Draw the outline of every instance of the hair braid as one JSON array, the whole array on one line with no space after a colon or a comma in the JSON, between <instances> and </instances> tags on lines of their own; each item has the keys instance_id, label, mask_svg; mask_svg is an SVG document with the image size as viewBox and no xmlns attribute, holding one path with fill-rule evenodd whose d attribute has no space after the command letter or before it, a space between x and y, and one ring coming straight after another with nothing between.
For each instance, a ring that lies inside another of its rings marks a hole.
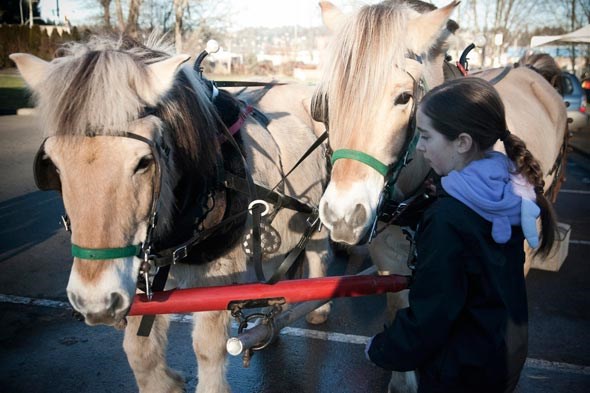
<instances>
[{"instance_id":1,"label":"hair braid","mask_svg":"<svg viewBox=\"0 0 590 393\"><path fill-rule=\"evenodd\" d=\"M539 248L536 250L535 255L540 254L546 257L551 250L556 238L556 232L557 226L555 214L552 205L545 196L544 191L545 182L542 169L539 163L527 148L525 142L515 135L510 134L503 140L507 156L513 161L516 167L516 172L523 175L534 187L536 198L536 203L540 207L541 213L540 217L542 226L541 231L541 240Z\"/></svg>"}]
</instances>

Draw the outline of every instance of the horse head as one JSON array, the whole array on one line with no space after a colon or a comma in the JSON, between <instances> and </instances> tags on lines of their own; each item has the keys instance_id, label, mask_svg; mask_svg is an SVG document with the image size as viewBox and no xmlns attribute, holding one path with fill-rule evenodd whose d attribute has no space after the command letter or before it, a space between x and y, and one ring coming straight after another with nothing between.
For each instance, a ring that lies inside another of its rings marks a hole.
<instances>
[{"instance_id":1,"label":"horse head","mask_svg":"<svg viewBox=\"0 0 590 393\"><path fill-rule=\"evenodd\" d=\"M324 23L334 32L332 45L327 46L327 57L314 99L312 111L317 120L323 121L329 129L329 143L333 152L331 180L320 202L320 218L329 230L334 241L355 245L362 240L376 218L381 192L397 162L401 160L412 133L411 126L419 97L421 80L430 69L426 66L435 49L440 53L450 32L442 30L452 11L459 3L454 2L443 8L433 10L417 9L417 1L407 2L388 1L379 4L366 6L350 17L343 14L329 2L320 2Z\"/></svg>"},{"instance_id":2,"label":"horse head","mask_svg":"<svg viewBox=\"0 0 590 393\"><path fill-rule=\"evenodd\" d=\"M190 81L178 82L181 73L187 79L189 74L177 70L190 57L185 55L174 56L123 40L111 41L97 38L85 44L71 44L63 49L64 55L48 62L27 54L10 55L35 97L39 115L46 138L36 160L37 183L44 188L53 188L61 193L71 230L72 249L74 258L67 288L68 297L73 307L83 315L87 323L116 325L124 319L133 300L141 261L139 250L145 245L151 227L154 238L162 238L170 229L170 223L176 209L174 190L181 178L182 169L190 162L201 168L201 174L195 175L199 180L214 170L203 163L214 159L200 143L195 128L202 127L206 133L208 115L188 120L189 94L201 94L206 102L205 92L200 92L198 84L188 86ZM156 212L158 217L157 225L152 226Z\"/></svg>"}]
</instances>

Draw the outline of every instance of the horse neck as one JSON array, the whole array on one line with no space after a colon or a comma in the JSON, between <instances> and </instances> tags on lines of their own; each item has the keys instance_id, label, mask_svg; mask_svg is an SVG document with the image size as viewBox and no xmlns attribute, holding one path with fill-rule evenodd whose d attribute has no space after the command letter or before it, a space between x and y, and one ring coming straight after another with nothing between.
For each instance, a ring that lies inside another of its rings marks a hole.
<instances>
[{"instance_id":1,"label":"horse neck","mask_svg":"<svg viewBox=\"0 0 590 393\"><path fill-rule=\"evenodd\" d=\"M412 195L422 184L425 181L430 169L429 165L420 152L416 151L412 159L407 166L403 168L395 185L394 195L396 199L400 200L405 199Z\"/></svg>"}]
</instances>

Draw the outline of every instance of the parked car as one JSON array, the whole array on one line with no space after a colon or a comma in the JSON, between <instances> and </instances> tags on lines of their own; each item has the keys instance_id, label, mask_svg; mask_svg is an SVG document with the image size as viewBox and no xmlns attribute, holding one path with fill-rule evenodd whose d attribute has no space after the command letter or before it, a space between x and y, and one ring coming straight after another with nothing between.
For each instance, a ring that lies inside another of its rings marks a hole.
<instances>
[{"instance_id":1,"label":"parked car","mask_svg":"<svg viewBox=\"0 0 590 393\"><path fill-rule=\"evenodd\" d=\"M572 119L570 123L568 123L568 127L571 132L576 132L589 127L590 123L590 117L587 110L587 98L579 80L575 75L567 72L563 72L563 98L567 108L567 113L568 119Z\"/></svg>"},{"instance_id":2,"label":"parked car","mask_svg":"<svg viewBox=\"0 0 590 393\"><path fill-rule=\"evenodd\" d=\"M581 82L582 88L585 92L586 93L587 103L589 99L590 101L590 75L587 73L586 73L582 75L582 79Z\"/></svg>"}]
</instances>

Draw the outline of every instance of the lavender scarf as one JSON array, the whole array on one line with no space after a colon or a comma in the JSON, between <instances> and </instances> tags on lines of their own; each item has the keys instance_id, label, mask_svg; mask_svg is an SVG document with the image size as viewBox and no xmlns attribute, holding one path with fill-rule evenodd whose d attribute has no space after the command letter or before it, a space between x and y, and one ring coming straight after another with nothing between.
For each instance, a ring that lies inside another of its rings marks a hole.
<instances>
[{"instance_id":1,"label":"lavender scarf","mask_svg":"<svg viewBox=\"0 0 590 393\"><path fill-rule=\"evenodd\" d=\"M504 244L511 238L511 226L521 225L524 234L530 246L534 248L538 246L539 241L536 223L540 210L536 204L533 188L522 176L511 174L513 164L502 152L487 152L484 158L472 162L460 171L453 171L447 176L442 178L442 186L446 192L466 205L486 220L492 223L492 237L497 243Z\"/></svg>"}]
</instances>

